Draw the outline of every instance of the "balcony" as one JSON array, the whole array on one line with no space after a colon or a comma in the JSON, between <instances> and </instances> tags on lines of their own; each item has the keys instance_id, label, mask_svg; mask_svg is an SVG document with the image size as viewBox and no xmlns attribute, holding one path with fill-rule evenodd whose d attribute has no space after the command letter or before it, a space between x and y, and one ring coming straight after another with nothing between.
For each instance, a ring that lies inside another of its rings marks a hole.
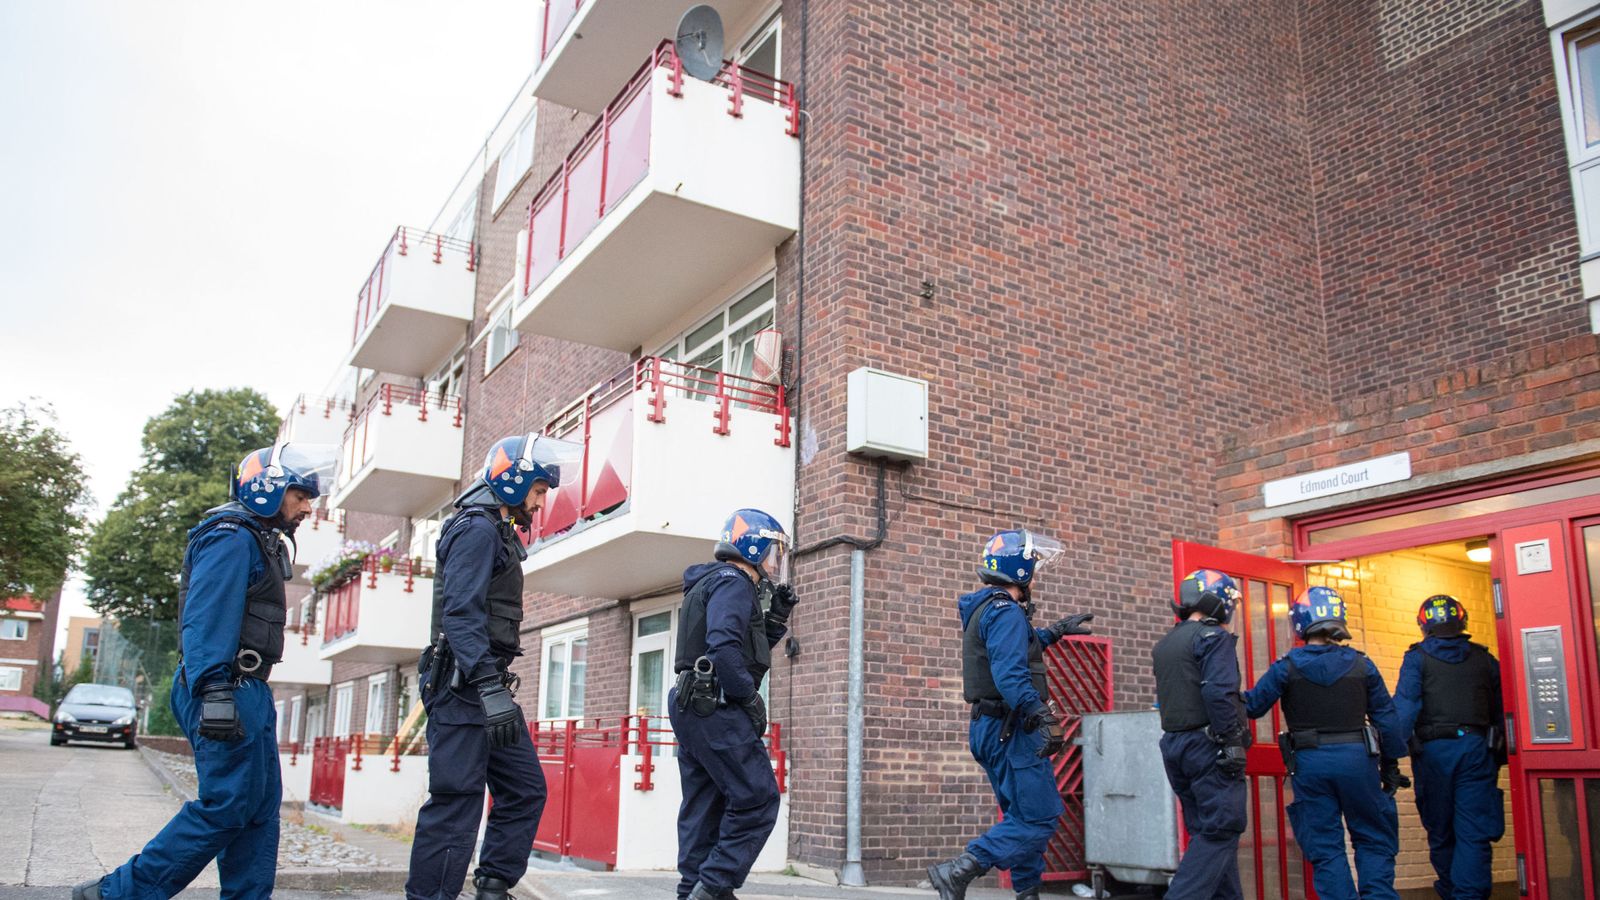
<instances>
[{"instance_id":1,"label":"balcony","mask_svg":"<svg viewBox=\"0 0 1600 900\"><path fill-rule=\"evenodd\" d=\"M670 44L663 44L608 107L531 202L521 298L514 313L517 330L628 351L653 338L775 249L797 229L799 206L798 110L791 85L727 64L715 84L685 77Z\"/></svg>"},{"instance_id":2,"label":"balcony","mask_svg":"<svg viewBox=\"0 0 1600 900\"><path fill-rule=\"evenodd\" d=\"M342 509L399 516L417 516L432 512L448 501L461 474L463 421L459 399L385 383L358 414L345 433L332 504Z\"/></svg>"},{"instance_id":3,"label":"balcony","mask_svg":"<svg viewBox=\"0 0 1600 900\"><path fill-rule=\"evenodd\" d=\"M686 566L707 560L727 514L738 507L760 507L787 523L792 520L794 460L790 437L791 420L782 386L654 358L643 358L575 401L544 428L547 434L582 442L585 448L579 477L552 491L527 537L530 553L524 565L527 589L592 597L631 598L678 586Z\"/></svg>"},{"instance_id":4,"label":"balcony","mask_svg":"<svg viewBox=\"0 0 1600 900\"><path fill-rule=\"evenodd\" d=\"M302 394L287 408L279 433L279 441L290 442L334 445L338 444L353 415L353 404L347 399L312 397Z\"/></svg>"},{"instance_id":5,"label":"balcony","mask_svg":"<svg viewBox=\"0 0 1600 900\"><path fill-rule=\"evenodd\" d=\"M294 534L295 556L295 571L297 575L303 574L305 569L328 559L338 552L344 540L344 510L327 508L327 497L317 500L311 515L301 523Z\"/></svg>"},{"instance_id":6,"label":"balcony","mask_svg":"<svg viewBox=\"0 0 1600 900\"><path fill-rule=\"evenodd\" d=\"M477 251L473 243L403 227L397 229L358 295L350 365L419 378L437 366L461 340L472 317Z\"/></svg>"},{"instance_id":7,"label":"balcony","mask_svg":"<svg viewBox=\"0 0 1600 900\"><path fill-rule=\"evenodd\" d=\"M399 560L387 571L376 557L367 559L357 577L326 593L319 603L319 619L324 632L319 655L321 660L392 665L414 661L427 644L431 613L432 570L413 566L410 560Z\"/></svg>"},{"instance_id":8,"label":"balcony","mask_svg":"<svg viewBox=\"0 0 1600 900\"><path fill-rule=\"evenodd\" d=\"M283 658L273 669L269 678L270 684L288 688L303 686L326 686L331 683L331 663L321 657L321 630L316 622L291 625L285 628Z\"/></svg>"},{"instance_id":9,"label":"balcony","mask_svg":"<svg viewBox=\"0 0 1600 900\"><path fill-rule=\"evenodd\" d=\"M640 3L635 0L546 0L537 27L539 31L539 65L534 77L532 94L542 99L597 115L612 97L612 87L631 75L631 62L649 51L663 35L675 34L680 16L692 4ZM767 5L757 0L714 0L710 4L720 13L730 38Z\"/></svg>"}]
</instances>

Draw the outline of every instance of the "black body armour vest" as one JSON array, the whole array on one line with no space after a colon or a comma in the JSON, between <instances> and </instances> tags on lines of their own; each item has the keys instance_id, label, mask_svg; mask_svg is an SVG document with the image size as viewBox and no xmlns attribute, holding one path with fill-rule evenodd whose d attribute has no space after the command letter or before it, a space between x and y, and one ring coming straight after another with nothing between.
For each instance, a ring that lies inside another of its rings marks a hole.
<instances>
[{"instance_id":1,"label":"black body armour vest","mask_svg":"<svg viewBox=\"0 0 1600 900\"><path fill-rule=\"evenodd\" d=\"M489 644L491 653L504 665L521 654L520 627L523 617L522 601L524 576L521 565L526 553L511 524L487 507L466 507L455 514L443 528L439 540L474 516L479 516L493 523L505 547L506 555L491 573L486 593ZM434 581L430 635L436 644L445 642L442 624L445 597L445 583L442 570Z\"/></svg>"},{"instance_id":2,"label":"black body armour vest","mask_svg":"<svg viewBox=\"0 0 1600 900\"><path fill-rule=\"evenodd\" d=\"M963 696L968 704L983 700L999 701L1004 698L994 680L987 646L980 635L981 619L996 600L1001 599L1012 602L1005 592L998 592L982 602L973 612L963 633L962 655L963 667ZM1043 655L1043 646L1030 626L1027 658L1030 678L1041 699L1048 700L1046 670Z\"/></svg>"},{"instance_id":3,"label":"black body armour vest","mask_svg":"<svg viewBox=\"0 0 1600 900\"><path fill-rule=\"evenodd\" d=\"M1467 656L1460 663L1450 663L1423 653L1421 709L1417 724L1419 728L1430 726L1472 726L1487 728L1496 723L1492 719L1492 658L1485 647L1472 643Z\"/></svg>"},{"instance_id":4,"label":"black body armour vest","mask_svg":"<svg viewBox=\"0 0 1600 900\"><path fill-rule=\"evenodd\" d=\"M1367 697L1365 668L1361 663L1367 658L1360 653L1347 672L1331 685L1321 685L1306 678L1289 662L1289 675L1280 701L1287 728L1290 732L1311 731L1322 733L1344 733L1360 731L1367 725Z\"/></svg>"},{"instance_id":5,"label":"black body armour vest","mask_svg":"<svg viewBox=\"0 0 1600 900\"><path fill-rule=\"evenodd\" d=\"M265 528L258 517L236 502L208 511L207 516L220 515L215 521L195 533L190 539L190 544L211 531L243 529L255 539L263 557L263 573L247 586L234 669L235 674L266 680L272 666L281 661L284 647L284 629L287 617L285 583L292 576L291 563L278 530ZM191 574L190 555L186 552L178 593L179 637L179 656L183 656L182 629Z\"/></svg>"},{"instance_id":6,"label":"black body armour vest","mask_svg":"<svg viewBox=\"0 0 1600 900\"><path fill-rule=\"evenodd\" d=\"M695 661L707 653L707 605L712 588L717 580L725 576L718 573L731 570L733 577L749 580L742 572L729 564L708 571L687 591L680 609L678 638L675 651L674 672L684 672L694 668ZM750 620L743 642L745 660L750 676L758 690L771 664L771 649L766 638L765 617L752 590Z\"/></svg>"},{"instance_id":7,"label":"black body armour vest","mask_svg":"<svg viewBox=\"0 0 1600 900\"><path fill-rule=\"evenodd\" d=\"M1155 647L1152 653L1156 682L1159 713L1163 732L1188 732L1210 725L1210 719L1201 690L1203 680L1195 645L1210 629L1223 630L1218 626L1196 621L1185 621L1175 626Z\"/></svg>"}]
</instances>

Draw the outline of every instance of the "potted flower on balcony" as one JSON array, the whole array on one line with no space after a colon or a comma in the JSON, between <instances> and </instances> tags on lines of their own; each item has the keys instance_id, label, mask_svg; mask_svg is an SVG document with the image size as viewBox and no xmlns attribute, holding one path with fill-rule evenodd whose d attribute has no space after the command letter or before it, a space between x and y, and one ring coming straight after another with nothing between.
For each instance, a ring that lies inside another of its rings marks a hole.
<instances>
[{"instance_id":1,"label":"potted flower on balcony","mask_svg":"<svg viewBox=\"0 0 1600 900\"><path fill-rule=\"evenodd\" d=\"M329 593L342 586L358 575L367 558L373 554L376 548L370 543L346 541L337 551L308 570L308 578L314 590L320 593Z\"/></svg>"}]
</instances>

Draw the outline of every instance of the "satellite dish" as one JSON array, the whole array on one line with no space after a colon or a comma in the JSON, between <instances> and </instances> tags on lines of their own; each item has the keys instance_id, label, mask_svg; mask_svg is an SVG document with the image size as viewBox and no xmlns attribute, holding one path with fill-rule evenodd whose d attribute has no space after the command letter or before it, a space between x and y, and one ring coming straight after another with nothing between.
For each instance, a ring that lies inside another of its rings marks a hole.
<instances>
[{"instance_id":1,"label":"satellite dish","mask_svg":"<svg viewBox=\"0 0 1600 900\"><path fill-rule=\"evenodd\" d=\"M678 25L675 47L684 69L691 76L704 81L712 81L721 70L723 61L724 35L720 14L711 5L701 4L690 8L683 14Z\"/></svg>"}]
</instances>

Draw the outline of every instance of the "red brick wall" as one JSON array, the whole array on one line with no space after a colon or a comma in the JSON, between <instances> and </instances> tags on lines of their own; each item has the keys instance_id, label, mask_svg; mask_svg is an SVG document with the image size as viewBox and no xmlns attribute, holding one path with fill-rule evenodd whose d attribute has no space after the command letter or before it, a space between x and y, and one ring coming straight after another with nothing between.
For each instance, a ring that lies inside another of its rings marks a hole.
<instances>
[{"instance_id":1,"label":"red brick wall","mask_svg":"<svg viewBox=\"0 0 1600 900\"><path fill-rule=\"evenodd\" d=\"M1221 543L1228 548L1263 555L1288 555L1293 546L1289 523L1280 517L1252 523L1250 513L1264 508L1260 485L1269 480L1402 451L1410 451L1413 479L1476 464L1548 450L1600 437L1600 336L1582 335L1422 382L1311 411L1303 417L1238 435L1225 446L1217 472Z\"/></svg>"},{"instance_id":2,"label":"red brick wall","mask_svg":"<svg viewBox=\"0 0 1600 900\"><path fill-rule=\"evenodd\" d=\"M1426 3L1307 0L1301 17L1310 157L1321 258L1321 293L1327 309L1328 373L1338 400L1404 384L1477 361L1588 331L1576 267L1578 249L1551 51L1540 4Z\"/></svg>"}]
</instances>

